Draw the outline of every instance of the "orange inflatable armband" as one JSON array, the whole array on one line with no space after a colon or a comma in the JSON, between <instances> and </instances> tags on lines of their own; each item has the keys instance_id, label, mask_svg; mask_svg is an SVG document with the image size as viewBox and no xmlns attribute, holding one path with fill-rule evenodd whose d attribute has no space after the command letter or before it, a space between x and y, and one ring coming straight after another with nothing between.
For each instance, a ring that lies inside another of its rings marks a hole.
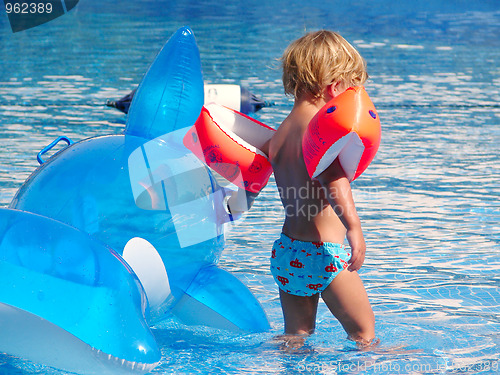
<instances>
[{"instance_id":1,"label":"orange inflatable armband","mask_svg":"<svg viewBox=\"0 0 500 375\"><path fill-rule=\"evenodd\" d=\"M204 106L199 117L192 128L186 134L183 141L184 145L189 149L201 160L226 179L241 188L252 193L258 193L267 183L272 172L272 167L265 153L261 151L264 145L274 134L275 130L235 110L213 103Z\"/></svg>"},{"instance_id":2,"label":"orange inflatable armband","mask_svg":"<svg viewBox=\"0 0 500 375\"><path fill-rule=\"evenodd\" d=\"M308 173L311 178L315 178L331 165L334 160L338 157L341 165L349 181L355 180L368 166L374 158L379 146L381 138L381 127L378 114L363 86L350 88L330 101L322 108L318 112L310 122L303 138L302 146L304 158Z\"/></svg>"}]
</instances>

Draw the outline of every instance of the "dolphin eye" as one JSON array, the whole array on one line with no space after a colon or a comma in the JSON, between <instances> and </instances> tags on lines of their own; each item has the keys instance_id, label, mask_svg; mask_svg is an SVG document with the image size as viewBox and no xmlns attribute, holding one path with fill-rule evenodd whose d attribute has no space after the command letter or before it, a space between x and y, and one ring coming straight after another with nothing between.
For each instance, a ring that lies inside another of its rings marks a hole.
<instances>
[{"instance_id":1,"label":"dolphin eye","mask_svg":"<svg viewBox=\"0 0 500 375\"><path fill-rule=\"evenodd\" d=\"M372 118L375 119L377 118L377 114L372 110L369 110L369 113Z\"/></svg>"},{"instance_id":2,"label":"dolphin eye","mask_svg":"<svg viewBox=\"0 0 500 375\"><path fill-rule=\"evenodd\" d=\"M326 111L327 113L331 113L335 111L337 109L336 106L331 106L333 107L329 107Z\"/></svg>"}]
</instances>

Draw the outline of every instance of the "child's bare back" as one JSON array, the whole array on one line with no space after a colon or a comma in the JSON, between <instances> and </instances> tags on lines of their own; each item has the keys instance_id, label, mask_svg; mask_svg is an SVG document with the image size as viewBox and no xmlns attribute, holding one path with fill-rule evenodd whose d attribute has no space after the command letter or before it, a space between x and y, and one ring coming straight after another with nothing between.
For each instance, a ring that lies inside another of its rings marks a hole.
<instances>
[{"instance_id":1,"label":"child's bare back","mask_svg":"<svg viewBox=\"0 0 500 375\"><path fill-rule=\"evenodd\" d=\"M283 227L283 233L294 239L306 241L324 241L340 243L344 241L346 230L328 201L326 191L319 182L311 180L308 174L304 163L302 151L302 139L307 126L312 118L321 107L321 103L316 104L304 101L297 104L289 115L280 126L270 142L269 149L269 156L273 169L276 182L285 212L285 221Z\"/></svg>"}]
</instances>

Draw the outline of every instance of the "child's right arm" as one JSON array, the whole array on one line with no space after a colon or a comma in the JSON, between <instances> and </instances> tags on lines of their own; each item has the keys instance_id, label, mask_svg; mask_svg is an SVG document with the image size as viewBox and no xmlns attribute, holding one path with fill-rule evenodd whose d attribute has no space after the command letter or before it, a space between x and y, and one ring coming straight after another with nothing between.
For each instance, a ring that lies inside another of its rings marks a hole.
<instances>
[{"instance_id":1,"label":"child's right arm","mask_svg":"<svg viewBox=\"0 0 500 375\"><path fill-rule=\"evenodd\" d=\"M357 213L352 195L350 184L337 158L328 168L317 177L322 186L327 190L329 202L347 230L346 236L352 251L352 255L349 261L348 271L356 271L360 269L364 261L366 249L366 246L359 217Z\"/></svg>"}]
</instances>

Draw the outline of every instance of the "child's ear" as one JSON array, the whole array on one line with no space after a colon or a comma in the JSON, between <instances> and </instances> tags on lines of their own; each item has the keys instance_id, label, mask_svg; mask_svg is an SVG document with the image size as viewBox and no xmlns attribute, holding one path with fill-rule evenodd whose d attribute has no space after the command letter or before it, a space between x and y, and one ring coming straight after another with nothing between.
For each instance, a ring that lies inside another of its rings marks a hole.
<instances>
[{"instance_id":1,"label":"child's ear","mask_svg":"<svg viewBox=\"0 0 500 375\"><path fill-rule=\"evenodd\" d=\"M336 95L335 83L334 83L325 87L324 92L324 98L326 102L327 102L334 98L337 94Z\"/></svg>"},{"instance_id":2,"label":"child's ear","mask_svg":"<svg viewBox=\"0 0 500 375\"><path fill-rule=\"evenodd\" d=\"M336 82L326 86L324 89L323 93L325 101L327 102L344 92L347 88L345 84L340 82Z\"/></svg>"},{"instance_id":3,"label":"child's ear","mask_svg":"<svg viewBox=\"0 0 500 375\"><path fill-rule=\"evenodd\" d=\"M336 96L335 93L335 83L331 84L326 87L326 92L329 97L334 98Z\"/></svg>"},{"instance_id":4,"label":"child's ear","mask_svg":"<svg viewBox=\"0 0 500 375\"><path fill-rule=\"evenodd\" d=\"M337 83L333 83L327 87L328 93L332 98L334 98L342 93L347 89L346 85L342 82L335 82Z\"/></svg>"}]
</instances>

